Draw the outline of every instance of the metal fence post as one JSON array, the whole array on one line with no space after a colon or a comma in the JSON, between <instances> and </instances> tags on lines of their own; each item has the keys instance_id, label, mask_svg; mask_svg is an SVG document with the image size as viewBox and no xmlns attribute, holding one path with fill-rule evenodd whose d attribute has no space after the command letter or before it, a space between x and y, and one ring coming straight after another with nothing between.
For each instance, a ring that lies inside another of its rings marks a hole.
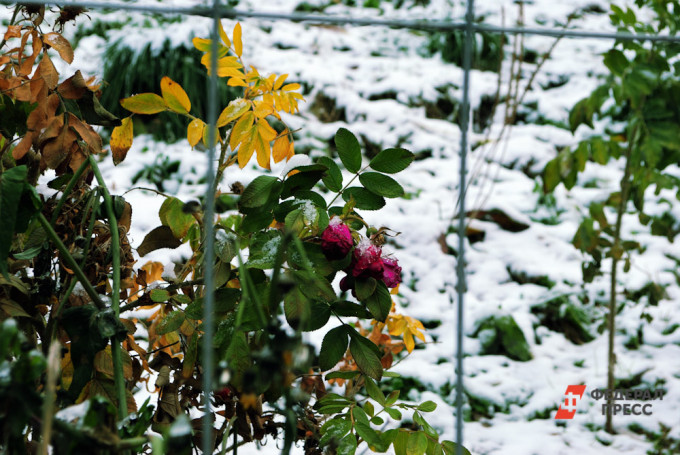
<instances>
[{"instance_id":1,"label":"metal fence post","mask_svg":"<svg viewBox=\"0 0 680 455\"><path fill-rule=\"evenodd\" d=\"M203 454L212 453L214 449L213 426L213 413L210 399L213 386L214 369L213 364L213 347L212 342L214 329L213 325L214 285L214 200L217 182L215 182L215 146L217 134L216 124L218 107L217 72L217 60L219 36L220 6L219 0L214 0L212 7L211 56L210 62L211 72L209 83L207 106L208 106L208 143L206 180L207 186L204 202L205 237L204 242L204 303L203 324L204 330L202 350L204 409L202 425L202 440Z\"/></svg>"}]
</instances>

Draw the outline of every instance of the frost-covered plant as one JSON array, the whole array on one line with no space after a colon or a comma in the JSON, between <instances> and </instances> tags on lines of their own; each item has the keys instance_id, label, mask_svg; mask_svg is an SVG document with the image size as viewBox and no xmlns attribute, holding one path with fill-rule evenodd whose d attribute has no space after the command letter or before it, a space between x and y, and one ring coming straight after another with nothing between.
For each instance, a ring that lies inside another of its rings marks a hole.
<instances>
[{"instance_id":1,"label":"frost-covered plant","mask_svg":"<svg viewBox=\"0 0 680 455\"><path fill-rule=\"evenodd\" d=\"M3 321L0 342L3 377L0 394L7 398L12 390L27 390L15 418L6 404L0 411L0 449L19 452L41 443L60 453L90 453L105 450L184 454L199 446L199 419L188 419L206 412L204 396L211 400L217 421L212 440L224 450L233 436L233 447L273 435L286 452L300 440L308 453L354 453L362 443L381 453L392 447L397 454L453 454L455 444L442 440L422 414L436 410L433 401L416 404L398 401L399 391L384 395L380 383L400 351L413 352L416 338L425 341L421 322L396 312L392 299L402 278L398 261L382 250L386 230L369 227L358 211L381 209L386 198L403 196L403 188L390 176L406 169L415 157L404 149L385 149L363 166L359 140L345 128L336 132L335 141L342 166L353 176L345 185L339 164L327 156L294 168L280 179L265 172L247 185L234 184L229 192L215 191L219 216L208 220L201 204L166 196L159 212L161 225L150 231L136 250L142 257L154 250L189 244L193 255L177 267L174 279L166 276L161 263L149 262L137 270L128 239L132 207L121 197L111 197L94 156L102 151L101 139L90 123L115 126L110 142L114 163L124 161L133 141L132 116L119 120L99 106L98 87L78 74L61 82L46 50L53 48L68 63L74 55L68 41L57 32L44 33L45 7L17 6L21 24L11 24L4 38L18 45L0 57L4 65L2 115L17 115L18 123L0 125L2 152L0 183L0 233L6 241L0 244L0 317ZM220 151L215 181L234 163L244 168L255 154L259 166L264 169L295 154L292 133L283 123L280 112L294 113L301 98L298 84L285 83L287 76L263 76L243 63L241 27L238 23L230 36L221 28L217 75L242 90L242 96L227 105L218 119L216 144L210 144L207 122L192 113L190 98L180 84L164 76L160 95L145 92L121 100L122 106L134 114L173 113L186 118L188 144L216 145ZM208 291L205 284L206 226L214 226L214 288ZM37 177L47 168L55 169L58 177L48 184L63 193L46 201L36 193ZM206 363L200 354L206 342L213 349L218 374L209 380L212 390L202 390ZM325 327L331 320L336 325L325 335L319 352L303 341L302 333ZM137 405L132 392L154 378L156 401ZM414 427L384 430L382 414L400 422L403 409L413 415ZM337 292L331 283L340 271L355 298ZM194 46L205 53L202 62L209 64L212 42L196 37ZM204 320L204 298L214 291L215 312ZM119 313L143 307L148 315L121 319ZM344 396L326 390L326 383L346 386ZM214 338L205 339L206 324L215 323ZM81 403L80 413L56 411ZM64 8L60 17L81 12ZM34 52L27 56L24 49L29 42ZM96 105L95 116L84 107ZM92 173L99 186L90 187Z\"/></svg>"}]
</instances>

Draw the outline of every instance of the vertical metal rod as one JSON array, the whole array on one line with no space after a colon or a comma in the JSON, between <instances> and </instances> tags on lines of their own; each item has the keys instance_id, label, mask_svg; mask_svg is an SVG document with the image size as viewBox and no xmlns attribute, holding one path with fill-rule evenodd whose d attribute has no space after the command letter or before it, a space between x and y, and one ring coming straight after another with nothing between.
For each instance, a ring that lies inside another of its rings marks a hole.
<instances>
[{"instance_id":1,"label":"vertical metal rod","mask_svg":"<svg viewBox=\"0 0 680 455\"><path fill-rule=\"evenodd\" d=\"M217 60L219 33L220 5L219 0L214 0L212 5L211 58L211 73L209 84L207 105L208 109L208 124L209 132L208 136L207 167L206 176L207 188L204 200L204 224L205 228L203 273L204 277L204 293L203 300L204 304L203 323L204 329L202 351L204 407L204 412L202 430L202 445L204 454L211 454L214 448L213 427L213 413L210 399L213 386L214 369L213 364L213 350L212 341L213 337L214 275L214 216L215 178L215 145L217 134L216 125L218 105L217 78Z\"/></svg>"},{"instance_id":2,"label":"vertical metal rod","mask_svg":"<svg viewBox=\"0 0 680 455\"><path fill-rule=\"evenodd\" d=\"M466 162L468 147L469 114L470 108L469 95L470 73L472 54L474 14L474 0L467 0L467 8L465 18L465 29L463 63L463 96L461 109L460 122L461 135L460 144L459 202L459 208L457 272L457 288L458 306L457 310L456 387L456 455L463 455L463 395L464 391L463 384L463 320L464 296L467 287L465 273L465 255L466 221L465 210L466 176Z\"/></svg>"}]
</instances>

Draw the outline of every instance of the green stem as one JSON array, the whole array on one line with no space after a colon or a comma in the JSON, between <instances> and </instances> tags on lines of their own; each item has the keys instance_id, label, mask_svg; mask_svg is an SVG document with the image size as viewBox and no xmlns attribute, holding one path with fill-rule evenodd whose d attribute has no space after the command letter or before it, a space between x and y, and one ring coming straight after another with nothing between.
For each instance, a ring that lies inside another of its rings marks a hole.
<instances>
[{"instance_id":1,"label":"green stem","mask_svg":"<svg viewBox=\"0 0 680 455\"><path fill-rule=\"evenodd\" d=\"M113 207L113 201L94 158L91 154L88 159L102 192L110 228L111 236L112 268L112 287L111 306L117 318L120 313L120 234L118 229L117 220ZM112 355L114 371L114 379L115 387L118 399L118 415L120 419L124 418L127 414L127 404L125 382L123 375L121 346L119 342L112 338Z\"/></svg>"},{"instance_id":2,"label":"green stem","mask_svg":"<svg viewBox=\"0 0 680 455\"><path fill-rule=\"evenodd\" d=\"M43 214L39 212L38 219L43 228L50 239L55 245L59 251L63 259L73 271L76 277L81 283L84 289L97 308L101 310L105 308L105 305L92 285L87 279L83 272L65 246Z\"/></svg>"},{"instance_id":3,"label":"green stem","mask_svg":"<svg viewBox=\"0 0 680 455\"><path fill-rule=\"evenodd\" d=\"M349 186L358 176L370 166L368 165L367 165L356 173L350 180L336 195L328 204L329 208L335 201Z\"/></svg>"},{"instance_id":4,"label":"green stem","mask_svg":"<svg viewBox=\"0 0 680 455\"><path fill-rule=\"evenodd\" d=\"M623 176L620 185L621 190L619 203L617 209L617 213L612 250L612 265L610 285L610 296L608 320L608 374L607 387L610 391L615 389L615 372L616 356L614 351L615 331L615 321L617 301L616 297L617 279L617 267L619 259L619 252L621 249L621 233L622 219L625 212L628 200L630 187L631 163L631 158L633 146L637 135L637 124L632 129L625 155L625 167ZM605 429L610 435L614 433L611 410L614 402L610 399L609 404L609 411L606 415Z\"/></svg>"},{"instance_id":5,"label":"green stem","mask_svg":"<svg viewBox=\"0 0 680 455\"><path fill-rule=\"evenodd\" d=\"M59 214L63 205L80 178L89 165L89 161L85 160L77 170L67 185L63 192L62 196L53 212L51 220L51 224L54 225L56 222Z\"/></svg>"}]
</instances>

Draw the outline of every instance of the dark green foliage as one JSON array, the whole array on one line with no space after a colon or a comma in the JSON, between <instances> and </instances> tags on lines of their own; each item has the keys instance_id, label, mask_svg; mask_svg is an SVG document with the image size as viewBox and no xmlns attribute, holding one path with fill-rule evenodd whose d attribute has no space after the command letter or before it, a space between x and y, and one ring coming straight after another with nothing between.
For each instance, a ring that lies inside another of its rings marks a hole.
<instances>
[{"instance_id":1,"label":"dark green foliage","mask_svg":"<svg viewBox=\"0 0 680 455\"><path fill-rule=\"evenodd\" d=\"M551 330L558 332L563 333L566 338L575 344L582 344L592 341L594 337L591 333L589 327L591 320L584 309L578 304L572 302L569 296L564 295L552 299L531 308L532 313L538 316L540 324Z\"/></svg>"},{"instance_id":2,"label":"dark green foliage","mask_svg":"<svg viewBox=\"0 0 680 455\"><path fill-rule=\"evenodd\" d=\"M473 41L472 68L487 71L498 71L503 53L501 47L503 38L502 35L495 33L481 32L477 34L477 39ZM462 67L463 60L464 38L465 32L461 29L448 32L438 32L430 34L427 50L430 55L440 53L442 59L446 62L455 64ZM479 21L483 21L482 17Z\"/></svg>"},{"instance_id":3,"label":"dark green foliage","mask_svg":"<svg viewBox=\"0 0 680 455\"><path fill-rule=\"evenodd\" d=\"M532 359L530 349L523 333L512 316L507 315L505 316L490 316L479 323L478 327L473 336L480 337L482 345L482 355L504 355L514 360L523 361L527 361Z\"/></svg>"}]
</instances>

